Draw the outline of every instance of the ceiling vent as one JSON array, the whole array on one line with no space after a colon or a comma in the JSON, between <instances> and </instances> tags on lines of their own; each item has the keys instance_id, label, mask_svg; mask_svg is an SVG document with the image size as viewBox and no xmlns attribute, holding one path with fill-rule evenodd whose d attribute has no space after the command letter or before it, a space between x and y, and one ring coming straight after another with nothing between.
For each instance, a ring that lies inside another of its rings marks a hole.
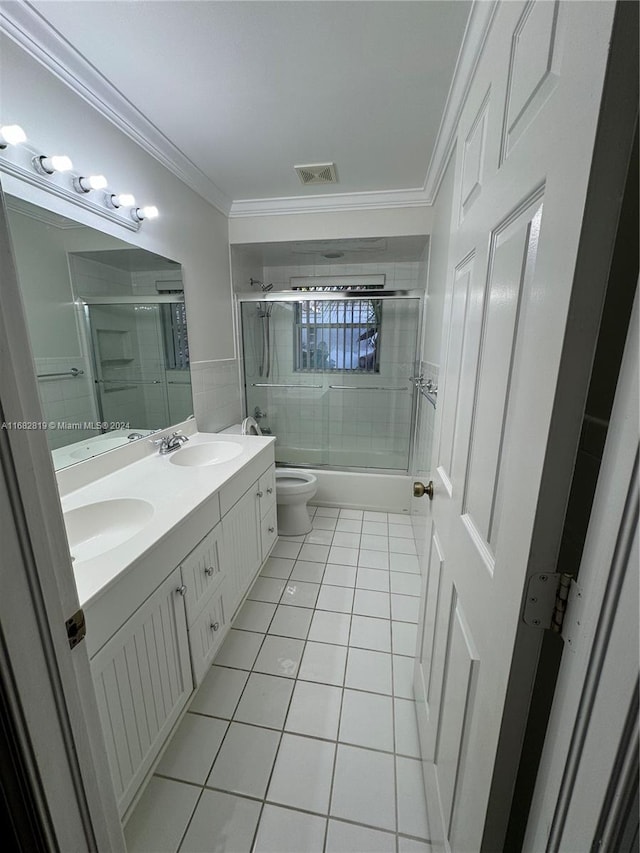
<instances>
[{"instance_id":1,"label":"ceiling vent","mask_svg":"<svg viewBox=\"0 0 640 853\"><path fill-rule=\"evenodd\" d=\"M337 179L335 163L325 163L323 164L313 164L293 166L303 185L336 183Z\"/></svg>"}]
</instances>

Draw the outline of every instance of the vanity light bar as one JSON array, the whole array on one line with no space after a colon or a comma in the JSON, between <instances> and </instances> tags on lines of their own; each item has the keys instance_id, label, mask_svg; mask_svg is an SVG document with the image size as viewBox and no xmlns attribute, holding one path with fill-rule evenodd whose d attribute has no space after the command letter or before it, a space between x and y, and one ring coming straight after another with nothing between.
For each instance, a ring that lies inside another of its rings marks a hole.
<instances>
[{"instance_id":1,"label":"vanity light bar","mask_svg":"<svg viewBox=\"0 0 640 853\"><path fill-rule=\"evenodd\" d=\"M144 220L159 217L158 207L152 205L137 207L135 197L129 193L115 193L108 189L108 181L103 174L82 175L73 172L73 164L68 156L59 154L51 155L42 154L26 143L27 135L19 125L0 125L0 170L47 190L54 194L119 223L132 230L138 230Z\"/></svg>"}]
</instances>

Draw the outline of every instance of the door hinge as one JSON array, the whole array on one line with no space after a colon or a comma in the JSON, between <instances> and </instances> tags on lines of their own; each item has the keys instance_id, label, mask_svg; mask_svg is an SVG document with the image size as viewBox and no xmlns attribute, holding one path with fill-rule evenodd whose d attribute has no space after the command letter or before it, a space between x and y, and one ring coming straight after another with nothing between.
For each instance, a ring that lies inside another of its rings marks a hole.
<instances>
[{"instance_id":1,"label":"door hinge","mask_svg":"<svg viewBox=\"0 0 640 853\"><path fill-rule=\"evenodd\" d=\"M70 649L72 649L82 641L86 634L86 625L84 613L82 609L78 609L69 619L67 619L65 623Z\"/></svg>"},{"instance_id":2,"label":"door hinge","mask_svg":"<svg viewBox=\"0 0 640 853\"><path fill-rule=\"evenodd\" d=\"M532 575L528 582L524 606L523 619L526 624L535 627L552 631L562 635L566 640L566 614L572 594L577 587L575 580L570 574L545 572Z\"/></svg>"}]
</instances>

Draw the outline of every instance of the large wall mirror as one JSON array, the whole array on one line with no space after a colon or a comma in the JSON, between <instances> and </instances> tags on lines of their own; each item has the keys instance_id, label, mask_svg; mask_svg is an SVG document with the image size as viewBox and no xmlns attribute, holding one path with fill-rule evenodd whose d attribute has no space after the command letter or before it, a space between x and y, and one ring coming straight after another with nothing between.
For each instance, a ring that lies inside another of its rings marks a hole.
<instances>
[{"instance_id":1,"label":"large wall mirror","mask_svg":"<svg viewBox=\"0 0 640 853\"><path fill-rule=\"evenodd\" d=\"M186 320L181 265L14 197L6 196L9 227L33 353L47 436L56 470L143 437L185 419L193 412Z\"/></svg>"}]
</instances>

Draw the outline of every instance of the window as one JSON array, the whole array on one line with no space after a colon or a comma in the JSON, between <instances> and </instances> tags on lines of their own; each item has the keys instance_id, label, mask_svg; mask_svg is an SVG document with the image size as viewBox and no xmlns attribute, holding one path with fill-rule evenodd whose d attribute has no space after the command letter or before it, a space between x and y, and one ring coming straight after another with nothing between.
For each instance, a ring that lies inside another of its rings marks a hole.
<instances>
[{"instance_id":1,"label":"window","mask_svg":"<svg viewBox=\"0 0 640 853\"><path fill-rule=\"evenodd\" d=\"M353 299L344 300L313 300L296 303L294 366L295 371L356 371L366 373L378 373L380 368L379 349L382 306L380 299ZM307 291L353 291L353 286L336 286L295 288ZM366 292L367 286L358 288Z\"/></svg>"},{"instance_id":2,"label":"window","mask_svg":"<svg viewBox=\"0 0 640 853\"><path fill-rule=\"evenodd\" d=\"M177 303L164 303L160 305L161 311L162 325L165 348L166 369L189 370L189 349L187 336L186 315L186 309L184 301Z\"/></svg>"}]
</instances>

